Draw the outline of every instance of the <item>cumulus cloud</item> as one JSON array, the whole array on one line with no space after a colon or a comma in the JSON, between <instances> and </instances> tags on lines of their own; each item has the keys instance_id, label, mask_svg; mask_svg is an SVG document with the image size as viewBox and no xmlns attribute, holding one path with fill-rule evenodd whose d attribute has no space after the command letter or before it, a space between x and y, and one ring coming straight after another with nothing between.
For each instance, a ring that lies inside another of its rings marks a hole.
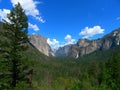
<instances>
[{"instance_id":1,"label":"cumulus cloud","mask_svg":"<svg viewBox=\"0 0 120 90\"><path fill-rule=\"evenodd\" d=\"M101 26L95 26L91 28L87 27L85 27L79 34L79 35L83 35L83 38L87 38L92 37L95 35L99 34L103 34L104 33L104 29L101 28Z\"/></svg>"},{"instance_id":2,"label":"cumulus cloud","mask_svg":"<svg viewBox=\"0 0 120 90\"><path fill-rule=\"evenodd\" d=\"M39 31L39 27L35 24L33 24L29 23L29 28L31 28L35 31Z\"/></svg>"},{"instance_id":3,"label":"cumulus cloud","mask_svg":"<svg viewBox=\"0 0 120 90\"><path fill-rule=\"evenodd\" d=\"M41 3L33 0L11 0L11 2L13 5L13 6L19 2L25 11L27 15L33 16L34 18L42 23L44 23L45 22L41 16L40 17L40 13L38 9L37 8L37 4Z\"/></svg>"},{"instance_id":4,"label":"cumulus cloud","mask_svg":"<svg viewBox=\"0 0 120 90\"><path fill-rule=\"evenodd\" d=\"M55 40L57 39L52 39L52 41L49 37L47 40L47 43L50 45L54 45L59 44L59 41Z\"/></svg>"},{"instance_id":5,"label":"cumulus cloud","mask_svg":"<svg viewBox=\"0 0 120 90\"><path fill-rule=\"evenodd\" d=\"M6 9L0 9L0 21L2 21L2 19L8 20L7 19L7 14L10 13L10 10Z\"/></svg>"},{"instance_id":6,"label":"cumulus cloud","mask_svg":"<svg viewBox=\"0 0 120 90\"><path fill-rule=\"evenodd\" d=\"M73 39L71 35L67 34L69 35L66 35L64 39L66 40L66 44L64 45L70 44L74 44L75 43L75 39Z\"/></svg>"},{"instance_id":7,"label":"cumulus cloud","mask_svg":"<svg viewBox=\"0 0 120 90\"><path fill-rule=\"evenodd\" d=\"M69 44L74 44L75 43L75 39L73 39L71 35L67 34L69 35L66 35L64 39L65 39L65 42L59 42L59 41L55 39L51 39L49 38L47 39L47 43L51 46L53 50L57 50L59 47L62 47Z\"/></svg>"},{"instance_id":8,"label":"cumulus cloud","mask_svg":"<svg viewBox=\"0 0 120 90\"><path fill-rule=\"evenodd\" d=\"M60 45L59 46L59 41L55 39L51 39L49 38L48 37L47 42L53 49L57 49Z\"/></svg>"}]
</instances>

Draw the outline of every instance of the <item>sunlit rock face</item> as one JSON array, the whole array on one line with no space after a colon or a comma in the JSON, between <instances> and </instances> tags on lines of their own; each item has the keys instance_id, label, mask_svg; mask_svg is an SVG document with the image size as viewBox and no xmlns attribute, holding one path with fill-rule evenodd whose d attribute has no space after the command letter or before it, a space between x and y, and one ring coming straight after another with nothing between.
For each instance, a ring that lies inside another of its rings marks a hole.
<instances>
[{"instance_id":1,"label":"sunlit rock face","mask_svg":"<svg viewBox=\"0 0 120 90\"><path fill-rule=\"evenodd\" d=\"M105 35L102 39L101 37L101 42L102 44L101 49L104 50L109 49L115 46L120 45L120 29L118 29L114 31L109 34Z\"/></svg>"},{"instance_id":2,"label":"sunlit rock face","mask_svg":"<svg viewBox=\"0 0 120 90\"><path fill-rule=\"evenodd\" d=\"M84 55L89 54L97 50L107 50L113 47L120 45L120 29L118 29L114 31L109 34L106 35L102 38L94 40L84 39L79 39L77 43L73 45L68 45L60 48L56 51L56 55L59 56L67 56L77 58Z\"/></svg>"},{"instance_id":3,"label":"sunlit rock face","mask_svg":"<svg viewBox=\"0 0 120 90\"><path fill-rule=\"evenodd\" d=\"M66 45L62 47L59 47L57 51L56 49L55 56L62 57L67 57L69 55L69 51L70 51L72 45L70 44L71 45Z\"/></svg>"},{"instance_id":4,"label":"sunlit rock face","mask_svg":"<svg viewBox=\"0 0 120 90\"><path fill-rule=\"evenodd\" d=\"M50 55L54 56L54 52L53 54L51 47L48 45L47 40L46 38L40 35L36 34L29 36L30 43L34 45L39 51L48 56L52 56Z\"/></svg>"}]
</instances>

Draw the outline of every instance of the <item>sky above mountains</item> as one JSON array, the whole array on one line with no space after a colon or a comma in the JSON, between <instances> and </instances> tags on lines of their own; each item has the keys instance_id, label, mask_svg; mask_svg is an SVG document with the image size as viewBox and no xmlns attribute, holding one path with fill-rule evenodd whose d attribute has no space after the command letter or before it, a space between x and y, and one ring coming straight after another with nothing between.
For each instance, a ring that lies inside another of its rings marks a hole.
<instances>
[{"instance_id":1,"label":"sky above mountains","mask_svg":"<svg viewBox=\"0 0 120 90\"><path fill-rule=\"evenodd\" d=\"M115 29L120 27L120 0L0 0L0 20L2 20L2 18L6 19L6 14L9 13L13 6L18 2L20 2L27 15L29 19L29 34L38 34L42 35L46 37L48 42L51 46L55 48L60 46L64 46L64 45L76 43L78 39L83 38L94 39L99 38L110 32Z\"/></svg>"}]
</instances>

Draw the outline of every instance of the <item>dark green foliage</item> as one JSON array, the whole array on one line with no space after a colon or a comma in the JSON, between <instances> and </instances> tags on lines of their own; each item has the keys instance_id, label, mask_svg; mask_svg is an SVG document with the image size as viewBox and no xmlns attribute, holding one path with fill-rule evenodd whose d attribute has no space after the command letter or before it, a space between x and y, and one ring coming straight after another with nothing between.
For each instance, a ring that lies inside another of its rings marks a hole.
<instances>
[{"instance_id":1,"label":"dark green foliage","mask_svg":"<svg viewBox=\"0 0 120 90\"><path fill-rule=\"evenodd\" d=\"M28 25L28 21L27 16L26 16L24 11L21 6L19 2L18 4L16 4L14 8L11 10L10 14L7 15L7 17L9 21L3 20L2 24L3 28L3 30L0 30L0 58L1 56L0 65L1 65L0 68L0 89L3 85L3 87L13 87L13 88L17 86L17 84L23 81L27 83L28 81L28 74L32 74L32 72L30 68L28 68L27 61L27 59L24 54L24 51L26 51L28 47L28 34L27 36L28 29L27 31Z\"/></svg>"},{"instance_id":2,"label":"dark green foliage","mask_svg":"<svg viewBox=\"0 0 120 90\"><path fill-rule=\"evenodd\" d=\"M120 89L120 84L119 86L120 80L120 53L116 53L118 54L114 54L112 58L108 60L108 62L106 64L106 72L107 76L106 79L106 83L108 86L108 87L113 89L118 90Z\"/></svg>"},{"instance_id":3,"label":"dark green foliage","mask_svg":"<svg viewBox=\"0 0 120 90\"><path fill-rule=\"evenodd\" d=\"M113 55L113 52L119 53L119 47L115 47L114 49L108 51L106 51L110 53L111 51L112 55L111 53L112 56L108 57L108 60L104 60L104 61L99 59L97 60L78 60L71 58L59 58L47 57L44 55L40 53L32 47L30 45L30 48L27 54L28 54L29 60L32 60L34 68L33 81L33 86L36 87L36 90L115 90L109 86L108 83L108 78L110 74L105 72L110 70L107 67L109 60L113 60L114 63L114 57L117 57L117 59L119 55L115 54ZM89 56L90 59L92 59L92 55L91 57ZM118 89L119 90L120 88L117 86L116 86ZM112 77L111 80L114 80ZM119 58L118 60L120 61Z\"/></svg>"}]
</instances>

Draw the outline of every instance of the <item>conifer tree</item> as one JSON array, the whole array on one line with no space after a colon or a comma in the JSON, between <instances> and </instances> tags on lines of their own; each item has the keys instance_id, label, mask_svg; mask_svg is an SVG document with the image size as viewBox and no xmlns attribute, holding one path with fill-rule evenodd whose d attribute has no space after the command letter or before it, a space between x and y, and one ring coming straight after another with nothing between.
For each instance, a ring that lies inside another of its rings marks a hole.
<instances>
[{"instance_id":1,"label":"conifer tree","mask_svg":"<svg viewBox=\"0 0 120 90\"><path fill-rule=\"evenodd\" d=\"M27 36L28 30L28 19L25 13L25 12L21 6L19 2L18 4L16 4L9 14L7 16L8 20L3 20L2 25L3 23L3 30L0 30L0 38L1 36L0 43L0 48L1 58L0 62L1 66L0 67L1 71L0 76L0 80L4 79L2 80L4 81L0 82L0 87L5 86L10 86L14 88L19 83L22 81L26 81L27 79L27 75L29 72L28 66L29 65L25 64L27 58L25 57L24 52L25 51L27 50L28 46L28 34Z\"/></svg>"}]
</instances>

